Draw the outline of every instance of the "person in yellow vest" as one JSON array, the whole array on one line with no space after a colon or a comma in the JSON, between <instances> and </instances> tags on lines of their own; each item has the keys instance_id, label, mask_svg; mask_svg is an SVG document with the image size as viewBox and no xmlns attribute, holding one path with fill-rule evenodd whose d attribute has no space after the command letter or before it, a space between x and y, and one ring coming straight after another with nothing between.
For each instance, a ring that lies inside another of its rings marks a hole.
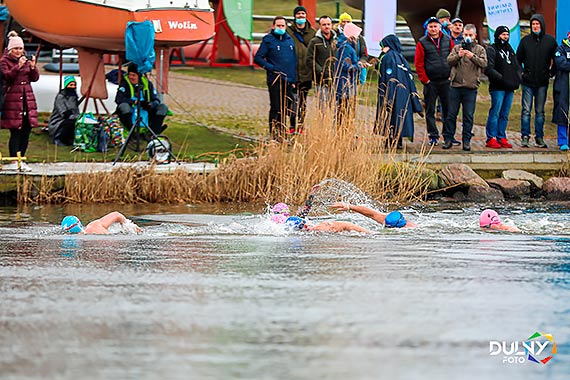
<instances>
[{"instance_id":1,"label":"person in yellow vest","mask_svg":"<svg viewBox=\"0 0 570 380\"><path fill-rule=\"evenodd\" d=\"M162 103L152 83L145 75L138 72L138 66L131 62L128 66L128 72L123 77L118 88L115 100L117 107L115 112L119 117L124 128L130 130L137 118L138 106L140 102L141 118L142 122L140 126L150 128L157 135L161 133L166 129L166 125L162 125L168 112L168 108L166 104Z\"/></svg>"}]
</instances>

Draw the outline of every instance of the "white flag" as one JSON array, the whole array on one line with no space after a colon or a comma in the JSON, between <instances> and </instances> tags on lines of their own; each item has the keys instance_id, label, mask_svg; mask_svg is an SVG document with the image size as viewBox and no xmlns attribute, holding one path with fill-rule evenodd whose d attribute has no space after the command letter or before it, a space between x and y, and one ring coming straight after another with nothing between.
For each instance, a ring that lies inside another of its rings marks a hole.
<instances>
[{"instance_id":1,"label":"white flag","mask_svg":"<svg viewBox=\"0 0 570 380\"><path fill-rule=\"evenodd\" d=\"M385 0L381 1L377 0L365 0L364 10L365 12L365 18L364 22L365 26L365 38L368 50L368 54L372 56L379 57L381 52L381 49L379 45L380 41L387 35L395 33L396 27L397 5L397 0Z\"/></svg>"}]
</instances>

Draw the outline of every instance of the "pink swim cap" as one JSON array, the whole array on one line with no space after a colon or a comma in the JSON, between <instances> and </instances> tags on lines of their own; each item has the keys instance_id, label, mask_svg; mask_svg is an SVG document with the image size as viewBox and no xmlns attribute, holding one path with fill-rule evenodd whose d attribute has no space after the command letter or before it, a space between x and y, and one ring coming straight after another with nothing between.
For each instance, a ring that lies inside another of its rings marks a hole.
<instances>
[{"instance_id":1,"label":"pink swim cap","mask_svg":"<svg viewBox=\"0 0 570 380\"><path fill-rule=\"evenodd\" d=\"M288 217L283 214L275 214L271 216L271 221L277 224L284 224L286 221Z\"/></svg>"},{"instance_id":2,"label":"pink swim cap","mask_svg":"<svg viewBox=\"0 0 570 380\"><path fill-rule=\"evenodd\" d=\"M500 217L499 216L497 212L491 209L486 209L481 213L479 221L480 223L480 227L485 227L489 228L492 225L497 225L501 223Z\"/></svg>"},{"instance_id":3,"label":"pink swim cap","mask_svg":"<svg viewBox=\"0 0 570 380\"><path fill-rule=\"evenodd\" d=\"M274 214L279 214L286 215L287 218L290 214L289 208L287 204L283 203L278 203L274 205L272 210Z\"/></svg>"}]
</instances>

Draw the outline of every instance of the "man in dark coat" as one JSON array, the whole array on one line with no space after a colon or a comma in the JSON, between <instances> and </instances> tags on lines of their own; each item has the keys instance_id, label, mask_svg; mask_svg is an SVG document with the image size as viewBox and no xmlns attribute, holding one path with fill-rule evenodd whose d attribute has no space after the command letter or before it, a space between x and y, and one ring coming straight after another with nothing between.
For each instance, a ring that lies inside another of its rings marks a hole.
<instances>
[{"instance_id":1,"label":"man in dark coat","mask_svg":"<svg viewBox=\"0 0 570 380\"><path fill-rule=\"evenodd\" d=\"M558 144L561 151L569 151L568 138L568 131L570 124L569 111L570 113L570 31L565 39L562 41L555 54L555 61L557 70L553 93L554 97L554 102L553 117L552 121L558 125Z\"/></svg>"},{"instance_id":2,"label":"man in dark coat","mask_svg":"<svg viewBox=\"0 0 570 380\"><path fill-rule=\"evenodd\" d=\"M48 132L54 144L60 146L69 146L73 145L74 137L75 124L80 113L79 108L79 102L77 92L77 84L75 78L70 75L64 77L63 88L56 96L52 112L48 125Z\"/></svg>"},{"instance_id":3,"label":"man in dark coat","mask_svg":"<svg viewBox=\"0 0 570 380\"><path fill-rule=\"evenodd\" d=\"M498 26L494 34L494 43L487 48L487 57L488 63L485 73L489 80L489 90L491 98L491 104L486 125L486 134L487 138L486 147L491 148L512 148L512 145L508 142L506 131L515 90L520 86L520 78L522 70L515 53L509 42L510 32L508 26Z\"/></svg>"},{"instance_id":4,"label":"man in dark coat","mask_svg":"<svg viewBox=\"0 0 570 380\"><path fill-rule=\"evenodd\" d=\"M443 116L447 115L448 111L450 84L449 78L451 69L447 62L447 58L454 46L453 42L447 34L442 33L440 24L437 18L433 17L427 20L427 35L421 37L416 46L415 60L415 64L419 79L424 84L424 98L426 110L426 124L430 145L438 145L439 133L436 125L435 114L435 107L437 98L440 98Z\"/></svg>"},{"instance_id":5,"label":"man in dark coat","mask_svg":"<svg viewBox=\"0 0 570 380\"><path fill-rule=\"evenodd\" d=\"M523 67L522 80L522 100L521 123L521 146L528 147L531 133L530 123L530 119L533 101L535 106L535 139L537 147L548 148L543 139L544 133L544 109L549 81L550 76L554 74L553 58L558 46L553 36L545 34L546 27L544 17L540 14L535 14L530 18L531 26L531 33L522 39L517 51L517 58Z\"/></svg>"},{"instance_id":6,"label":"man in dark coat","mask_svg":"<svg viewBox=\"0 0 570 380\"><path fill-rule=\"evenodd\" d=\"M378 82L378 100L374 132L386 136L390 143L397 141L398 148L402 148L402 137L408 137L413 140L414 130L413 112L421 113L422 109L409 65L401 52L401 43L396 35L390 34L381 41L383 55L381 57Z\"/></svg>"},{"instance_id":7,"label":"man in dark coat","mask_svg":"<svg viewBox=\"0 0 570 380\"><path fill-rule=\"evenodd\" d=\"M297 61L297 81L296 85L297 105L295 108L297 113L298 130L302 131L305 117L307 97L312 84L312 74L311 67L306 64L307 48L310 42L315 36L316 32L307 19L306 7L298 6L293 10L294 22L288 25L287 32L293 39L295 46Z\"/></svg>"},{"instance_id":8,"label":"man in dark coat","mask_svg":"<svg viewBox=\"0 0 570 380\"><path fill-rule=\"evenodd\" d=\"M133 123L137 118L136 113L139 109L138 105L140 105L142 123L141 127L148 127L157 135L161 133L166 127L163 122L168 112L168 106L161 102L153 85L144 74L138 74L138 65L131 63L128 67L128 73L124 75L118 88L115 100L117 107L115 112L119 117L122 124L125 129L129 130L133 127Z\"/></svg>"},{"instance_id":9,"label":"man in dark coat","mask_svg":"<svg viewBox=\"0 0 570 380\"><path fill-rule=\"evenodd\" d=\"M327 104L330 99L331 87L334 80L334 66L337 34L332 28L332 21L330 17L326 16L320 16L319 21L320 29L317 31L315 36L309 43L307 51L306 64L311 70L317 93L321 102Z\"/></svg>"},{"instance_id":10,"label":"man in dark coat","mask_svg":"<svg viewBox=\"0 0 570 380\"><path fill-rule=\"evenodd\" d=\"M292 114L293 94L297 80L297 56L295 50L295 45L291 36L286 33L286 19L280 15L274 18L272 31L264 37L254 58L254 62L266 70L267 74L267 83L270 99L269 126L270 138L274 139L278 141L282 141L285 134L285 121L288 113L290 116L290 121L291 129L294 130L296 125L295 118Z\"/></svg>"}]
</instances>

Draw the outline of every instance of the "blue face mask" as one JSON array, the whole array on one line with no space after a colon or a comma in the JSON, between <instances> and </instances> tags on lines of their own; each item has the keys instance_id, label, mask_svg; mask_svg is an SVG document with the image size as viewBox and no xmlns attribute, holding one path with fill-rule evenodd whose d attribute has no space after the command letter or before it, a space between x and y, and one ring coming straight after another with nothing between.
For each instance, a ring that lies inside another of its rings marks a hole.
<instances>
[{"instance_id":1,"label":"blue face mask","mask_svg":"<svg viewBox=\"0 0 570 380\"><path fill-rule=\"evenodd\" d=\"M306 19L304 18L297 18L299 19L295 19L295 22L299 25L304 25L306 23Z\"/></svg>"},{"instance_id":2,"label":"blue face mask","mask_svg":"<svg viewBox=\"0 0 570 380\"><path fill-rule=\"evenodd\" d=\"M448 21L444 21L442 24L442 27L445 28L449 25Z\"/></svg>"},{"instance_id":3,"label":"blue face mask","mask_svg":"<svg viewBox=\"0 0 570 380\"><path fill-rule=\"evenodd\" d=\"M465 39L465 43L470 44L472 41L470 37L466 37Z\"/></svg>"},{"instance_id":4,"label":"blue face mask","mask_svg":"<svg viewBox=\"0 0 570 380\"><path fill-rule=\"evenodd\" d=\"M285 34L286 30L284 29L275 28L274 31L275 34L280 36Z\"/></svg>"},{"instance_id":5,"label":"blue face mask","mask_svg":"<svg viewBox=\"0 0 570 380\"><path fill-rule=\"evenodd\" d=\"M540 36L541 30L540 30L537 32L533 31L531 32L538 36L539 34Z\"/></svg>"}]
</instances>

